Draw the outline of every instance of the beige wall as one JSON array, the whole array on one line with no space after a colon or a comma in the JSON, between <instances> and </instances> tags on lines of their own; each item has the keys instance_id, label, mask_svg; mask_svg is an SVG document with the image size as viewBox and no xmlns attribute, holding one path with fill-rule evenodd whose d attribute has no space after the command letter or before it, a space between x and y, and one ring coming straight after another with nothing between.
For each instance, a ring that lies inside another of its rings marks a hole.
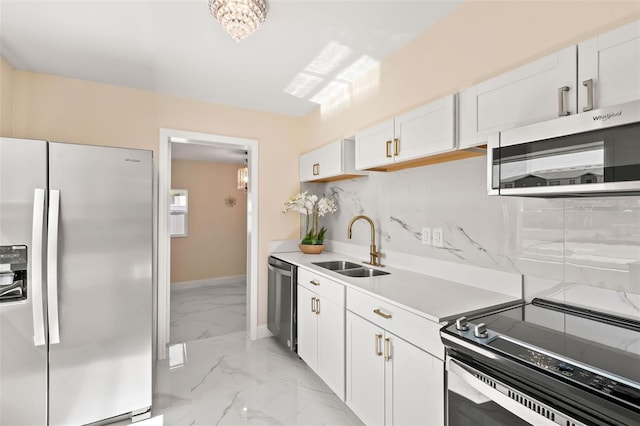
<instances>
[{"instance_id":1,"label":"beige wall","mask_svg":"<svg viewBox=\"0 0 640 426\"><path fill-rule=\"evenodd\" d=\"M120 87L17 70L11 72L13 99L13 128L3 136L54 140L88 144L141 148L153 150L157 159L160 127L253 139L258 140L259 162L258 254L259 258L258 311L259 324L266 324L267 276L268 241L276 239L298 239L299 219L293 215L282 215L281 204L299 189L298 179L299 131L300 120L296 118L184 99Z\"/></svg>"},{"instance_id":2,"label":"beige wall","mask_svg":"<svg viewBox=\"0 0 640 426\"><path fill-rule=\"evenodd\" d=\"M13 132L12 126L13 114L13 68L0 55L0 135L8 136L12 136Z\"/></svg>"},{"instance_id":3,"label":"beige wall","mask_svg":"<svg viewBox=\"0 0 640 426\"><path fill-rule=\"evenodd\" d=\"M298 217L280 214L282 202L298 190L298 154L341 137L350 136L360 129L428 101L459 90L540 56L640 17L638 1L470 1L383 62L376 77L369 80L361 95L329 113L317 110L300 119L178 98L125 88L21 71L12 71L4 62L0 71L3 111L0 132L4 135L106 145L137 147L157 151L159 127L169 128L255 139L259 139L259 324L266 324L266 295L268 243L273 239L298 239ZM4 109L13 104L12 117L5 118ZM8 86L10 94L8 101L5 95Z\"/></svg>"},{"instance_id":4,"label":"beige wall","mask_svg":"<svg viewBox=\"0 0 640 426\"><path fill-rule=\"evenodd\" d=\"M316 110L304 117L302 133L303 153L338 138L352 136L359 130L427 102L464 89L486 79L545 55L636 19L640 19L640 1L468 1L447 17L381 63L380 67L369 74L357 85L360 89L352 90L351 96L327 111Z\"/></svg>"},{"instance_id":5,"label":"beige wall","mask_svg":"<svg viewBox=\"0 0 640 426\"><path fill-rule=\"evenodd\" d=\"M171 174L172 188L188 190L188 236L171 238L171 283L241 275L246 275L247 206L246 194L237 189L237 172L239 164L221 164L193 161L173 160ZM232 207L224 204L228 196L236 200Z\"/></svg>"}]
</instances>

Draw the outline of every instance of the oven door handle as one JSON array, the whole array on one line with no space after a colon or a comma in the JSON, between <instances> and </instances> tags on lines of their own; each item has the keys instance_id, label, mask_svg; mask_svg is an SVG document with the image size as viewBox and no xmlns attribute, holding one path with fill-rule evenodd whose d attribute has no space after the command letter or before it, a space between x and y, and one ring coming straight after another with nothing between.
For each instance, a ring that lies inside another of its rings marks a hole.
<instances>
[{"instance_id":1,"label":"oven door handle","mask_svg":"<svg viewBox=\"0 0 640 426\"><path fill-rule=\"evenodd\" d=\"M528 423L543 426L557 426L557 423L548 419L543 416L536 413L514 401L507 396L477 378L465 368L463 364L454 359L449 359L447 369L449 374L454 374L464 382L480 393L488 398L492 401Z\"/></svg>"}]
</instances>

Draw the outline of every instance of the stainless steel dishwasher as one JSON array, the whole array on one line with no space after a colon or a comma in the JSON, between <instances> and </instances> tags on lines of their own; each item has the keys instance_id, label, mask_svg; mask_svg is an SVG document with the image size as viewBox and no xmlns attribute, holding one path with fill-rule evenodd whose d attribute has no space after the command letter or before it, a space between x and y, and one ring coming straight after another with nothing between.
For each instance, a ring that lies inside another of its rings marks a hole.
<instances>
[{"instance_id":1,"label":"stainless steel dishwasher","mask_svg":"<svg viewBox=\"0 0 640 426\"><path fill-rule=\"evenodd\" d=\"M297 267L270 255L268 265L268 328L280 342L289 348L289 350L297 352Z\"/></svg>"}]
</instances>

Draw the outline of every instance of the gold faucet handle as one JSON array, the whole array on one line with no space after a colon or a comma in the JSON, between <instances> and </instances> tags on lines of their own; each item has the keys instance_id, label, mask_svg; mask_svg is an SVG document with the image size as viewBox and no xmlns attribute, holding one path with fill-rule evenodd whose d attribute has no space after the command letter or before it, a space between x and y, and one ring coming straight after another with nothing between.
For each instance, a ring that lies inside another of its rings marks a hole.
<instances>
[{"instance_id":1,"label":"gold faucet handle","mask_svg":"<svg viewBox=\"0 0 640 426\"><path fill-rule=\"evenodd\" d=\"M375 250L371 250L370 253L370 262L363 262L373 266L384 267L384 265L379 262L379 260L382 256L381 252Z\"/></svg>"}]
</instances>

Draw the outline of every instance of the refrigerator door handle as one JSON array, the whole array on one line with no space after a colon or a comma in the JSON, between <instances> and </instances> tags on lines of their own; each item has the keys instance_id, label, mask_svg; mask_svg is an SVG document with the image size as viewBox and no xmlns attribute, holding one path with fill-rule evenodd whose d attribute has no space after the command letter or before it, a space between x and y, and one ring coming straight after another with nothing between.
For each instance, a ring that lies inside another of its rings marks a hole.
<instances>
[{"instance_id":1,"label":"refrigerator door handle","mask_svg":"<svg viewBox=\"0 0 640 426\"><path fill-rule=\"evenodd\" d=\"M45 189L37 188L34 191L33 216L32 231L31 274L32 309L34 333L34 346L40 346L45 345L46 341L45 337L44 314L43 291L42 285L43 283L43 259L44 217L45 195Z\"/></svg>"},{"instance_id":2,"label":"refrigerator door handle","mask_svg":"<svg viewBox=\"0 0 640 426\"><path fill-rule=\"evenodd\" d=\"M49 344L56 344L60 343L59 330L58 302L57 268L58 266L58 231L59 215L60 191L51 189L49 193L48 237L47 246L47 290L48 312L49 334Z\"/></svg>"}]
</instances>

